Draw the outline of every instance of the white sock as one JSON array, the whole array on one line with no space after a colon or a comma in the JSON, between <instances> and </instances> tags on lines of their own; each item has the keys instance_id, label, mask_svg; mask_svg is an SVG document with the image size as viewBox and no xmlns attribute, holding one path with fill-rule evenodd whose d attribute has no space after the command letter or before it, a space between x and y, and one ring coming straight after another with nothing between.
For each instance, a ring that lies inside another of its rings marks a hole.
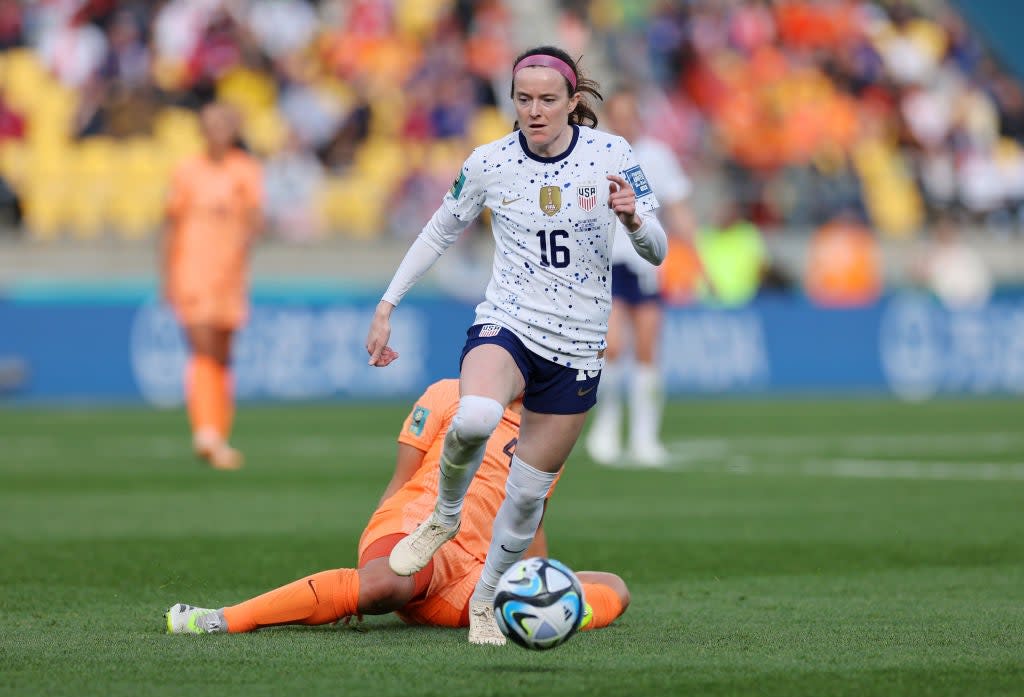
<instances>
[{"instance_id":1,"label":"white sock","mask_svg":"<svg viewBox=\"0 0 1024 697\"><path fill-rule=\"evenodd\" d=\"M630 384L630 447L641 448L659 444L663 396L660 381L660 372L655 365L637 363Z\"/></svg>"},{"instance_id":2,"label":"white sock","mask_svg":"<svg viewBox=\"0 0 1024 697\"><path fill-rule=\"evenodd\" d=\"M435 509L435 516L445 527L453 527L459 523L466 491L482 461L487 441L500 421L505 408L500 403L493 399L467 394L460 399L459 408L446 434L440 461L439 491Z\"/></svg>"},{"instance_id":3,"label":"white sock","mask_svg":"<svg viewBox=\"0 0 1024 697\"><path fill-rule=\"evenodd\" d=\"M620 440L623 412L623 368L620 361L606 360L602 370L598 390L598 396L590 429L601 434L606 438L613 438L617 444Z\"/></svg>"},{"instance_id":4,"label":"white sock","mask_svg":"<svg viewBox=\"0 0 1024 697\"><path fill-rule=\"evenodd\" d=\"M547 473L534 468L513 455L510 471L506 484L506 494L493 523L492 539L481 575L472 597L472 601L492 603L494 598L498 581L503 573L522 557L532 542L543 515L545 499L558 473Z\"/></svg>"}]
</instances>

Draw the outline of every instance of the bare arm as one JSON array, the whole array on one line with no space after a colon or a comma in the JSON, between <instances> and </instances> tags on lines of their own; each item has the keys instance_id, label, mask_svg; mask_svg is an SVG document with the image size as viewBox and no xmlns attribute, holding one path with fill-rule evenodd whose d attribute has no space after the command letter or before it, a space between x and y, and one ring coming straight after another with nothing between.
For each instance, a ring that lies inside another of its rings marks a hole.
<instances>
[{"instance_id":1,"label":"bare arm","mask_svg":"<svg viewBox=\"0 0 1024 697\"><path fill-rule=\"evenodd\" d=\"M389 498L409 481L422 464L425 452L405 443L399 443L394 472L392 477L385 489L378 504L379 505Z\"/></svg>"}]
</instances>

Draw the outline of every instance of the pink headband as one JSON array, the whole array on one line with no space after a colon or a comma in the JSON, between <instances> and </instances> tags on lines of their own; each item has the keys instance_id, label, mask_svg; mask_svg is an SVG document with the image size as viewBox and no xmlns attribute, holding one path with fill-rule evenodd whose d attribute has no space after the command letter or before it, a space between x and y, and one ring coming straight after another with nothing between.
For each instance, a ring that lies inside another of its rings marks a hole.
<instances>
[{"instance_id":1,"label":"pink headband","mask_svg":"<svg viewBox=\"0 0 1024 697\"><path fill-rule=\"evenodd\" d=\"M577 80L576 75L570 66L565 62L557 57L545 54L537 54L528 56L517 63L513 70L513 77L523 68L536 66L552 68L561 74L570 84L573 90L576 90Z\"/></svg>"}]
</instances>

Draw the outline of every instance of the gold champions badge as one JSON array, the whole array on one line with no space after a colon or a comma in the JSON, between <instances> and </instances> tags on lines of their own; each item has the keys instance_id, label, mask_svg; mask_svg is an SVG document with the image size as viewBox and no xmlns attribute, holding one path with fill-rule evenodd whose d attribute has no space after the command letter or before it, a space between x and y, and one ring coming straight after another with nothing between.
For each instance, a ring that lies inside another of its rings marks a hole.
<instances>
[{"instance_id":1,"label":"gold champions badge","mask_svg":"<svg viewBox=\"0 0 1024 697\"><path fill-rule=\"evenodd\" d=\"M559 186L544 186L540 188L539 197L539 205L542 212L549 216L554 216L561 209L561 190Z\"/></svg>"}]
</instances>

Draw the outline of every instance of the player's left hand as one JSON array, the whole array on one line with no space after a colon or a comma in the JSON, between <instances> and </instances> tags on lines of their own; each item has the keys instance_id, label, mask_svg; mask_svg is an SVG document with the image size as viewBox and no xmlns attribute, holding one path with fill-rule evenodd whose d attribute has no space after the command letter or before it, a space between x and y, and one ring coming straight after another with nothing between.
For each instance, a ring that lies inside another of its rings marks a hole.
<instances>
[{"instance_id":1,"label":"player's left hand","mask_svg":"<svg viewBox=\"0 0 1024 697\"><path fill-rule=\"evenodd\" d=\"M639 229L642 223L640 217L636 212L636 198L634 190L621 176L611 174L606 177L610 181L609 190L608 206L631 232Z\"/></svg>"}]
</instances>

